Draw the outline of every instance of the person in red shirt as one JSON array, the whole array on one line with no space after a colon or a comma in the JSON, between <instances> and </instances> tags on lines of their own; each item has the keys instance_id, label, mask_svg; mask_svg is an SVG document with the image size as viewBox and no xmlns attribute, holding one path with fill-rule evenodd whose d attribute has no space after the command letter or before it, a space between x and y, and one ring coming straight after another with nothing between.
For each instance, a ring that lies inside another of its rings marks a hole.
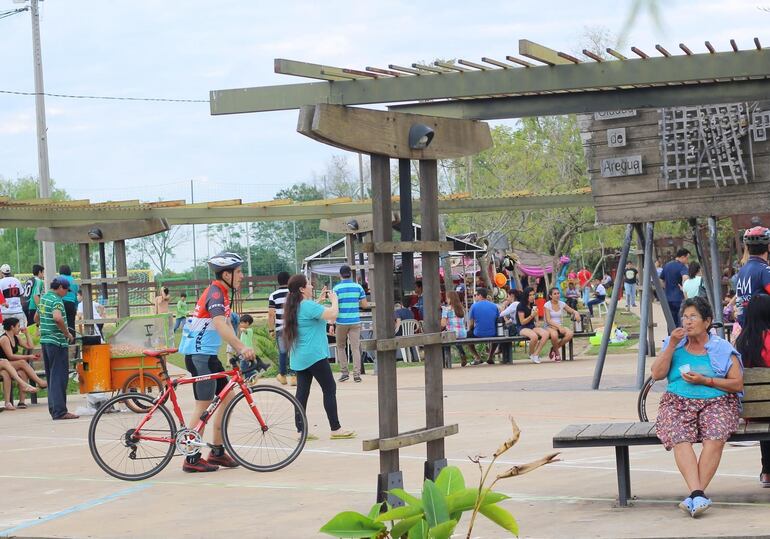
<instances>
[{"instance_id":1,"label":"person in red shirt","mask_svg":"<svg viewBox=\"0 0 770 539\"><path fill-rule=\"evenodd\" d=\"M736 348L741 355L742 362L745 368L770 368L770 295L764 294L758 294L753 296L749 302L745 312L745 324L736 341ZM770 441L760 441L762 470L760 476L760 483L763 488L770 488Z\"/></svg>"},{"instance_id":2,"label":"person in red shirt","mask_svg":"<svg viewBox=\"0 0 770 539\"><path fill-rule=\"evenodd\" d=\"M0 293L0 305L4 306L2 307L7 307L7 302L1 290ZM2 312L0 312L0 323L2 323L3 319Z\"/></svg>"},{"instance_id":3,"label":"person in red shirt","mask_svg":"<svg viewBox=\"0 0 770 539\"><path fill-rule=\"evenodd\" d=\"M592 274L587 268L583 267L577 273L577 277L581 288L584 288L591 278Z\"/></svg>"}]
</instances>

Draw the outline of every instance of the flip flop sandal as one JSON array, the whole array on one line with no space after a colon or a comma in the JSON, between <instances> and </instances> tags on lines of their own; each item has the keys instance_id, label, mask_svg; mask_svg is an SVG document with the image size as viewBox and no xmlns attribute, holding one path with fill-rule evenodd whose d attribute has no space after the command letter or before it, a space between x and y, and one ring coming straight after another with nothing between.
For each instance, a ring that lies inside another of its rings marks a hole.
<instances>
[{"instance_id":1,"label":"flip flop sandal","mask_svg":"<svg viewBox=\"0 0 770 539\"><path fill-rule=\"evenodd\" d=\"M345 431L343 432L337 433L333 433L330 435L330 439L334 440L339 439L351 439L356 437L356 433L353 431Z\"/></svg>"},{"instance_id":2,"label":"flip flop sandal","mask_svg":"<svg viewBox=\"0 0 770 539\"><path fill-rule=\"evenodd\" d=\"M27 404L23 402L19 402L21 403L16 404L16 409L27 409Z\"/></svg>"},{"instance_id":3,"label":"flip flop sandal","mask_svg":"<svg viewBox=\"0 0 770 539\"><path fill-rule=\"evenodd\" d=\"M16 410L16 407L12 404L14 403L5 403L5 405L4 410L8 411L12 411Z\"/></svg>"}]
</instances>

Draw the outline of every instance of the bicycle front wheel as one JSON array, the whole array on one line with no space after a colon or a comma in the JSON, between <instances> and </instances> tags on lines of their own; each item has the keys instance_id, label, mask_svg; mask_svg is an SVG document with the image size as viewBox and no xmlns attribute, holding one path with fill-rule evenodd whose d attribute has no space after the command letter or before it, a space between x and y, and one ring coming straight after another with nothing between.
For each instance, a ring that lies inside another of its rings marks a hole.
<instances>
[{"instance_id":1,"label":"bicycle front wheel","mask_svg":"<svg viewBox=\"0 0 770 539\"><path fill-rule=\"evenodd\" d=\"M175 450L176 425L170 412L162 405L157 408L138 432L136 429L146 416L137 414L133 411L138 404L149 409L152 405L154 400L143 394L128 393L116 396L105 403L94 416L90 425L88 438L90 451L97 464L108 474L121 480L134 481L146 479L158 473L170 462Z\"/></svg>"},{"instance_id":2,"label":"bicycle front wheel","mask_svg":"<svg viewBox=\"0 0 770 539\"><path fill-rule=\"evenodd\" d=\"M265 424L264 429L257 419L254 411L243 394L238 395L228 406L223 417L223 433L224 445L231 456L241 465L250 470L264 472L279 470L294 461L299 455L304 447L307 437L307 420L303 408L294 396L280 388L264 385L251 388L251 397Z\"/></svg>"}]
</instances>

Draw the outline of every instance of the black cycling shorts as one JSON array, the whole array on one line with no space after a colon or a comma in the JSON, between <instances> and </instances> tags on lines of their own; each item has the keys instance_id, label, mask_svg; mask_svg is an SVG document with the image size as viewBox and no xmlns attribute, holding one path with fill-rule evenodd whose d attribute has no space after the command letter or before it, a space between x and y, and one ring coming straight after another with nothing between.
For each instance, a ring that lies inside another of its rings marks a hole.
<instances>
[{"instance_id":1,"label":"black cycling shorts","mask_svg":"<svg viewBox=\"0 0 770 539\"><path fill-rule=\"evenodd\" d=\"M187 369L193 377L222 372L225 370L217 355L194 354L185 356L185 364ZM225 388L228 382L226 377L193 383L193 391L195 400L202 401L210 401Z\"/></svg>"}]
</instances>

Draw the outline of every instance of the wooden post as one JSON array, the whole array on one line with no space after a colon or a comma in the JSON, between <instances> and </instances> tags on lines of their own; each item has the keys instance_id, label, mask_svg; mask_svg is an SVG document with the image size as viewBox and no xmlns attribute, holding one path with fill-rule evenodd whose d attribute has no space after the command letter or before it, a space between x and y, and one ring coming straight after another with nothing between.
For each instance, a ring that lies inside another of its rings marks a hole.
<instances>
[{"instance_id":1,"label":"wooden post","mask_svg":"<svg viewBox=\"0 0 770 539\"><path fill-rule=\"evenodd\" d=\"M91 280L89 243L79 243L80 253L80 274L81 280ZM81 284L83 303L83 318L89 320L94 318L92 299L92 284L88 283ZM83 326L83 334L91 335L95 333L93 330L93 325L88 324Z\"/></svg>"},{"instance_id":2,"label":"wooden post","mask_svg":"<svg viewBox=\"0 0 770 539\"><path fill-rule=\"evenodd\" d=\"M128 277L126 250L125 240L118 240L113 243L116 265L116 277ZM117 314L118 318L128 317L130 313L128 288L128 284L127 280L119 280L117 285L118 291L118 305Z\"/></svg>"},{"instance_id":3,"label":"wooden post","mask_svg":"<svg viewBox=\"0 0 770 539\"><path fill-rule=\"evenodd\" d=\"M345 243L346 263L351 267L355 265L354 248L354 235L350 234L345 234ZM357 273L356 271L352 271L352 278L354 282L358 282Z\"/></svg>"},{"instance_id":4,"label":"wooden post","mask_svg":"<svg viewBox=\"0 0 770 539\"><path fill-rule=\"evenodd\" d=\"M443 394L443 361L441 344L425 345L425 370L426 428L440 427L444 425ZM437 160L419 160L420 176L420 205L422 232L422 241L436 241L440 239L439 229ZM441 296L439 269L439 252L422 252L422 273L424 310L423 331L428 334L441 332L440 322ZM442 468L446 466L444 438L427 442L427 460L425 466L425 477L434 480Z\"/></svg>"},{"instance_id":5,"label":"wooden post","mask_svg":"<svg viewBox=\"0 0 770 539\"><path fill-rule=\"evenodd\" d=\"M379 413L379 439L398 436L397 375L395 350L377 352L378 409ZM394 306L393 276L394 268L393 255L385 253L373 253L375 271L372 289L375 301L375 336L377 340L395 338L395 327L392 320ZM373 243L388 242L393 240L389 157L372 154L371 160L373 227ZM387 495L386 491L404 483L399 468L399 449L385 451L380 451L380 473L378 477L377 502L387 501L397 505L398 499Z\"/></svg>"},{"instance_id":6,"label":"wooden post","mask_svg":"<svg viewBox=\"0 0 770 539\"><path fill-rule=\"evenodd\" d=\"M399 159L399 191L400 225L401 241L405 242L414 240L413 216L412 207L411 172L411 163L410 159ZM401 262L402 266L401 271L401 289L402 295L408 291L413 291L415 282L414 275L414 257L413 253L402 253L401 258Z\"/></svg>"}]
</instances>

